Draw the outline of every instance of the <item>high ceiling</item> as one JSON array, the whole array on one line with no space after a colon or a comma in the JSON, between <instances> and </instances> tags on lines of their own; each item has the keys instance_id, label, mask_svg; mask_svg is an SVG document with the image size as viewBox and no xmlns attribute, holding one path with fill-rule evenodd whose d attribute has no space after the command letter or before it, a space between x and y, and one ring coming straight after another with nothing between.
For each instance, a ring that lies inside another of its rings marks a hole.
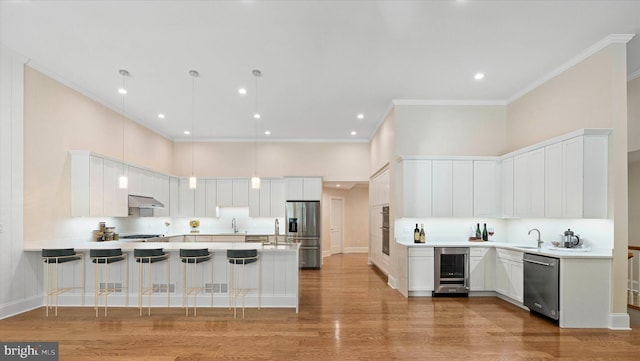
<instances>
[{"instance_id":1,"label":"high ceiling","mask_svg":"<svg viewBox=\"0 0 640 361\"><path fill-rule=\"evenodd\" d=\"M191 139L183 131L192 129L194 139L254 140L255 80L251 73L253 68L263 71L258 83L259 139L368 141L394 99L459 100L491 100L506 101L610 34L640 34L640 1L484 1L480 0L414 1L58 1L0 0L0 41L30 59L28 64L115 110L122 110L122 96L116 92L123 82L117 70L126 68L132 76L126 79L125 113L131 118L174 140ZM628 75L640 72L640 35L628 42ZM201 74L195 81L188 73L193 69ZM485 73L484 80L473 80L477 72ZM248 90L245 96L237 92L242 86Z\"/></svg>"}]
</instances>

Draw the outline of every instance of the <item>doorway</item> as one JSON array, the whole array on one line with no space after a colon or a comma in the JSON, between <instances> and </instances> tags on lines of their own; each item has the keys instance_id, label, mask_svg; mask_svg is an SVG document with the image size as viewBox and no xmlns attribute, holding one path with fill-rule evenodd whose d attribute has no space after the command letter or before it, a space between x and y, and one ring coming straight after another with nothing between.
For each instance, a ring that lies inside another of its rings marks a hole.
<instances>
[{"instance_id":1,"label":"doorway","mask_svg":"<svg viewBox=\"0 0 640 361\"><path fill-rule=\"evenodd\" d=\"M332 197L330 201L330 253L333 254L343 253L343 243L344 211L344 198Z\"/></svg>"}]
</instances>

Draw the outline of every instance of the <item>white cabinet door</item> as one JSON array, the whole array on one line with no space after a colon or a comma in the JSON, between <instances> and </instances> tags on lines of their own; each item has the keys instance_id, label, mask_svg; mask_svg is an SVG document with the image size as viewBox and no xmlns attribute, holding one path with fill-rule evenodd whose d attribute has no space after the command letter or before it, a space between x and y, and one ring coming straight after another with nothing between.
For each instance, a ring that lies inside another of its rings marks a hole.
<instances>
[{"instance_id":1,"label":"white cabinet door","mask_svg":"<svg viewBox=\"0 0 640 361\"><path fill-rule=\"evenodd\" d=\"M453 217L469 217L473 216L473 199L474 176L473 161L452 161L452 213Z\"/></svg>"},{"instance_id":2,"label":"white cabinet door","mask_svg":"<svg viewBox=\"0 0 640 361\"><path fill-rule=\"evenodd\" d=\"M303 200L314 201L320 201L322 198L322 182L321 178L311 177L304 177L303 180Z\"/></svg>"},{"instance_id":3,"label":"white cabinet door","mask_svg":"<svg viewBox=\"0 0 640 361\"><path fill-rule=\"evenodd\" d=\"M562 217L563 173L563 168L562 164L563 160L562 151L562 143L557 143L545 147L545 217L550 218L557 218Z\"/></svg>"},{"instance_id":4,"label":"white cabinet door","mask_svg":"<svg viewBox=\"0 0 640 361\"><path fill-rule=\"evenodd\" d=\"M516 217L525 217L529 216L531 205L531 186L530 163L530 158L528 153L517 155L514 159L514 211Z\"/></svg>"},{"instance_id":5,"label":"white cabinet door","mask_svg":"<svg viewBox=\"0 0 640 361\"><path fill-rule=\"evenodd\" d=\"M403 205L403 217L413 217L417 218L424 217L431 217L432 191L432 162L428 160L409 160L403 162L403 185L402 189Z\"/></svg>"},{"instance_id":6,"label":"white cabinet door","mask_svg":"<svg viewBox=\"0 0 640 361\"><path fill-rule=\"evenodd\" d=\"M170 188L169 177L165 175L159 174L152 174L153 186L153 197L164 205L164 208L158 208L153 210L153 215L156 217L168 217L170 213Z\"/></svg>"},{"instance_id":7,"label":"white cabinet door","mask_svg":"<svg viewBox=\"0 0 640 361\"><path fill-rule=\"evenodd\" d=\"M179 184L179 179L174 177L170 177L169 182L169 217L180 217L180 206L179 197L180 193Z\"/></svg>"},{"instance_id":8,"label":"white cabinet door","mask_svg":"<svg viewBox=\"0 0 640 361\"><path fill-rule=\"evenodd\" d=\"M271 217L285 217L285 206L286 202L285 197L285 184L284 180L280 179L272 179L271 182L270 208L270 213Z\"/></svg>"},{"instance_id":9,"label":"white cabinet door","mask_svg":"<svg viewBox=\"0 0 640 361\"><path fill-rule=\"evenodd\" d=\"M563 195L563 199L564 209L563 216L569 218L583 218L583 164L584 160L583 155L583 137L576 137L563 142L563 172L564 176Z\"/></svg>"},{"instance_id":10,"label":"white cabinet door","mask_svg":"<svg viewBox=\"0 0 640 361\"><path fill-rule=\"evenodd\" d=\"M217 179L217 205L220 206L229 206L227 207L233 206L233 180L229 179Z\"/></svg>"},{"instance_id":11,"label":"white cabinet door","mask_svg":"<svg viewBox=\"0 0 640 361\"><path fill-rule=\"evenodd\" d=\"M151 197L155 197L154 190L154 173L146 170L140 170L140 195Z\"/></svg>"},{"instance_id":12,"label":"white cabinet door","mask_svg":"<svg viewBox=\"0 0 640 361\"><path fill-rule=\"evenodd\" d=\"M583 218L608 218L608 135L585 135L583 141L584 145L583 162L583 181L584 179L583 192L584 197L583 204Z\"/></svg>"},{"instance_id":13,"label":"white cabinet door","mask_svg":"<svg viewBox=\"0 0 640 361\"><path fill-rule=\"evenodd\" d=\"M541 148L536 150L529 152L530 162L530 177L531 181L530 204L530 209L529 216L532 217L541 218L545 216L545 148Z\"/></svg>"},{"instance_id":14,"label":"white cabinet door","mask_svg":"<svg viewBox=\"0 0 640 361\"><path fill-rule=\"evenodd\" d=\"M496 205L497 203L497 191L498 187L497 182L497 162L493 161L473 161L473 215L476 217L494 217L498 214Z\"/></svg>"},{"instance_id":15,"label":"white cabinet door","mask_svg":"<svg viewBox=\"0 0 640 361\"><path fill-rule=\"evenodd\" d=\"M419 256L417 257L408 257L408 291L434 291L434 257L425 257Z\"/></svg>"},{"instance_id":16,"label":"white cabinet door","mask_svg":"<svg viewBox=\"0 0 640 361\"><path fill-rule=\"evenodd\" d=\"M124 217L128 216L128 196L127 189L120 189L118 180L120 176L124 174L124 167L121 163L105 159L103 171L104 173L104 215L112 217Z\"/></svg>"},{"instance_id":17,"label":"white cabinet door","mask_svg":"<svg viewBox=\"0 0 640 361\"><path fill-rule=\"evenodd\" d=\"M127 166L128 190L128 194L137 195L142 196L142 170L136 167L131 166Z\"/></svg>"},{"instance_id":18,"label":"white cabinet door","mask_svg":"<svg viewBox=\"0 0 640 361\"><path fill-rule=\"evenodd\" d=\"M304 200L303 193L303 183L302 178L296 178L285 178L285 184L286 200L291 201Z\"/></svg>"},{"instance_id":19,"label":"white cabinet door","mask_svg":"<svg viewBox=\"0 0 640 361\"><path fill-rule=\"evenodd\" d=\"M104 169L103 159L99 157L90 156L89 173L90 178L89 187L89 215L94 217L104 216L104 174L103 167Z\"/></svg>"},{"instance_id":20,"label":"white cabinet door","mask_svg":"<svg viewBox=\"0 0 640 361\"><path fill-rule=\"evenodd\" d=\"M195 192L189 188L189 178L179 178L179 213L180 217L195 217Z\"/></svg>"},{"instance_id":21,"label":"white cabinet door","mask_svg":"<svg viewBox=\"0 0 640 361\"><path fill-rule=\"evenodd\" d=\"M523 264L521 260L520 262L514 261L509 261L510 269L509 273L510 279L510 296L511 298L520 302L523 302Z\"/></svg>"},{"instance_id":22,"label":"white cabinet door","mask_svg":"<svg viewBox=\"0 0 640 361\"><path fill-rule=\"evenodd\" d=\"M233 179L232 183L233 192L233 196L232 205L235 207L249 207L249 179Z\"/></svg>"},{"instance_id":23,"label":"white cabinet door","mask_svg":"<svg viewBox=\"0 0 640 361\"><path fill-rule=\"evenodd\" d=\"M255 189L253 188L249 189L249 217L260 217L260 198L264 188L267 181L261 178L261 185L259 189Z\"/></svg>"},{"instance_id":24,"label":"white cabinet door","mask_svg":"<svg viewBox=\"0 0 640 361\"><path fill-rule=\"evenodd\" d=\"M495 277L496 275L495 284L496 292L497 292L505 296L510 296L510 282L509 278L510 268L510 261L496 256L495 271Z\"/></svg>"},{"instance_id":25,"label":"white cabinet door","mask_svg":"<svg viewBox=\"0 0 640 361\"><path fill-rule=\"evenodd\" d=\"M473 255L470 259L470 291L476 291L485 290L485 263L482 256L474 257Z\"/></svg>"},{"instance_id":26,"label":"white cabinet door","mask_svg":"<svg viewBox=\"0 0 640 361\"><path fill-rule=\"evenodd\" d=\"M194 202L195 210L194 208L195 217L206 217L206 180L200 179L196 187L193 191L194 195ZM188 183L188 178L187 181Z\"/></svg>"},{"instance_id":27,"label":"white cabinet door","mask_svg":"<svg viewBox=\"0 0 640 361\"><path fill-rule=\"evenodd\" d=\"M259 191L259 216L264 217L271 217L271 180L264 180Z\"/></svg>"},{"instance_id":28,"label":"white cabinet door","mask_svg":"<svg viewBox=\"0 0 640 361\"><path fill-rule=\"evenodd\" d=\"M453 213L452 210L453 205L452 202L453 183L452 172L452 161L444 160L434 160L432 163L432 216L437 217L451 217Z\"/></svg>"},{"instance_id":29,"label":"white cabinet door","mask_svg":"<svg viewBox=\"0 0 640 361\"><path fill-rule=\"evenodd\" d=\"M507 158L502 161L502 171L501 175L502 181L501 183L502 187L502 213L504 218L509 218L514 216L514 158Z\"/></svg>"},{"instance_id":30,"label":"white cabinet door","mask_svg":"<svg viewBox=\"0 0 640 361\"><path fill-rule=\"evenodd\" d=\"M206 192L205 197L205 217L217 217L216 209L218 205L217 200L217 180L213 179L207 179L203 182L206 188L205 191Z\"/></svg>"}]
</instances>

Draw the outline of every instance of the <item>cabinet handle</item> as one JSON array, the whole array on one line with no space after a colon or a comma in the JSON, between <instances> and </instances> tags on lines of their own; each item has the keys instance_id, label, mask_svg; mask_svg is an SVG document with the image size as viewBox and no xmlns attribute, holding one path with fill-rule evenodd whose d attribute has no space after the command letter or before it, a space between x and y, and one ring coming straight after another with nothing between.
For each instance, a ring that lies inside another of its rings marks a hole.
<instances>
[{"instance_id":1,"label":"cabinet handle","mask_svg":"<svg viewBox=\"0 0 640 361\"><path fill-rule=\"evenodd\" d=\"M547 263L536 261L531 260L527 259L525 259L522 261L530 263L544 266L549 267L553 267L553 265L549 263Z\"/></svg>"}]
</instances>

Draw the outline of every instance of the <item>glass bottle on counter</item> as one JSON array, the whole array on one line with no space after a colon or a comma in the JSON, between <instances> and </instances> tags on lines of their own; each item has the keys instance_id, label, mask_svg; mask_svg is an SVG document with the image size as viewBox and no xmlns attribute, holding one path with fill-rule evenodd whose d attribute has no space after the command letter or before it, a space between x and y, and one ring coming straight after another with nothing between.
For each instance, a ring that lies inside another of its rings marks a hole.
<instances>
[{"instance_id":1,"label":"glass bottle on counter","mask_svg":"<svg viewBox=\"0 0 640 361\"><path fill-rule=\"evenodd\" d=\"M482 234L482 240L484 241L488 241L488 234L487 230L486 223L484 223Z\"/></svg>"},{"instance_id":2,"label":"glass bottle on counter","mask_svg":"<svg viewBox=\"0 0 640 361\"><path fill-rule=\"evenodd\" d=\"M420 243L420 231L418 227L418 224L416 224L414 231L414 243Z\"/></svg>"},{"instance_id":3,"label":"glass bottle on counter","mask_svg":"<svg viewBox=\"0 0 640 361\"><path fill-rule=\"evenodd\" d=\"M420 243L425 243L426 241L426 237L424 229L424 224L421 224L419 235Z\"/></svg>"},{"instance_id":4,"label":"glass bottle on counter","mask_svg":"<svg viewBox=\"0 0 640 361\"><path fill-rule=\"evenodd\" d=\"M482 235L480 229L479 223L477 223L477 225L475 235L476 239L481 239Z\"/></svg>"}]
</instances>

